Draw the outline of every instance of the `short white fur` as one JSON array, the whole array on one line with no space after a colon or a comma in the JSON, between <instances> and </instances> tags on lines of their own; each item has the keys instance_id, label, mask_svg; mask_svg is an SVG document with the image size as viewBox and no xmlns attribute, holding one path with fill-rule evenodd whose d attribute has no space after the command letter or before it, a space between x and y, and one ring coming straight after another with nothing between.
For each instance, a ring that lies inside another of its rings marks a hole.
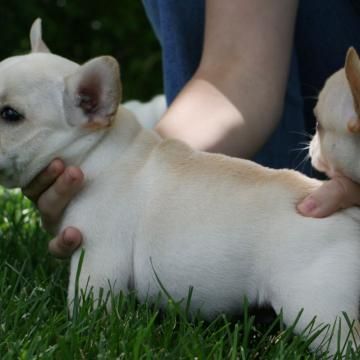
<instances>
[{"instance_id":1,"label":"short white fur","mask_svg":"<svg viewBox=\"0 0 360 360\"><path fill-rule=\"evenodd\" d=\"M89 63L82 66L48 52L33 52L28 55L8 59L0 63L0 108L7 104L22 113L25 119L16 124L0 120L0 182L8 187L24 186L55 157L61 157L68 164L81 166L86 178L85 187L66 209L59 231L70 225L79 228L84 237L85 256L80 277L80 288L91 286L96 295L101 288L117 292L135 290L140 301L150 300L162 290L154 273L176 301L187 297L190 285L193 289L191 311L199 310L207 320L222 312L232 314L241 312L245 296L252 305L270 304L278 314L282 310L285 324L292 325L300 310L305 309L295 329L299 333L316 317L316 324L331 324L342 318L342 345L349 330L344 321L342 312L346 312L358 330L358 307L360 291L360 266L359 211L355 209L343 211L325 219L304 218L295 211L295 204L318 186L319 182L290 170L270 170L249 161L195 151L177 140L163 140L153 132L140 126L133 114L120 105L116 112L106 111L118 105L121 93L118 67L114 58L102 57L91 60L91 71L82 71ZM69 306L74 298L75 279L80 253L80 249L72 256L69 288ZM316 349L327 338L323 333L311 346ZM32 31L38 38L32 39L32 45L41 43L41 31ZM337 348L337 336L330 342L330 350L333 354ZM103 98L104 89L112 97ZM109 74L118 81L108 81ZM68 86L68 78L76 79Z\"/></svg>"}]
</instances>

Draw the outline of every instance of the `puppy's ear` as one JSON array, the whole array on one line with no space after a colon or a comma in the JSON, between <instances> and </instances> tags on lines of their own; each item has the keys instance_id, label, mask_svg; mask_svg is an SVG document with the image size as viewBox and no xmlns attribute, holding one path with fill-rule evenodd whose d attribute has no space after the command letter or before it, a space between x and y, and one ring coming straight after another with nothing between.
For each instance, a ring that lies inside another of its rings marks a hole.
<instances>
[{"instance_id":1,"label":"puppy's ear","mask_svg":"<svg viewBox=\"0 0 360 360\"><path fill-rule=\"evenodd\" d=\"M360 133L360 60L358 55L355 49L352 46L347 53L345 64L345 70L346 76L350 86L351 92L353 97L355 110L357 114L357 119L354 119L348 122L348 131L355 133Z\"/></svg>"},{"instance_id":2,"label":"puppy's ear","mask_svg":"<svg viewBox=\"0 0 360 360\"><path fill-rule=\"evenodd\" d=\"M67 120L70 125L79 126L91 129L97 129L107 127L111 125L111 121L115 114L119 105L121 98L121 93L120 74L118 62L113 58L109 56L103 56L91 60L78 68L76 73L69 76L65 79L65 84L64 105L67 112Z\"/></svg>"},{"instance_id":3,"label":"puppy's ear","mask_svg":"<svg viewBox=\"0 0 360 360\"><path fill-rule=\"evenodd\" d=\"M42 32L41 19L37 18L32 25L30 32L31 52L39 52L50 53L50 51L42 39Z\"/></svg>"}]
</instances>

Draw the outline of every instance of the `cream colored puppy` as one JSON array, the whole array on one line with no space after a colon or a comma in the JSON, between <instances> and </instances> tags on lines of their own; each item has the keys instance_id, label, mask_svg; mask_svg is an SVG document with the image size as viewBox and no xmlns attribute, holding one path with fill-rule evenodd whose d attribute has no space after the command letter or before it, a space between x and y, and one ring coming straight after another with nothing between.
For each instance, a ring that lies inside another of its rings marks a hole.
<instances>
[{"instance_id":1,"label":"cream colored puppy","mask_svg":"<svg viewBox=\"0 0 360 360\"><path fill-rule=\"evenodd\" d=\"M320 93L315 112L317 120L317 131L310 144L310 154L312 161L312 165L320 171L327 173L328 177L333 177L337 175L344 175L359 183L360 183L360 78L360 60L354 48L350 48L347 54L345 63L345 67L337 72L328 79L324 87Z\"/></svg>"},{"instance_id":2,"label":"cream colored puppy","mask_svg":"<svg viewBox=\"0 0 360 360\"><path fill-rule=\"evenodd\" d=\"M249 161L195 151L179 141L162 139L153 132L142 128L132 114L119 104L121 93L118 64L112 57L95 58L81 66L64 58L48 53L41 39L40 21L34 24L31 32L32 54L7 59L0 63L0 182L9 187L24 186L55 157L63 158L66 163L81 167L86 177L86 184L82 192L68 206L59 230L71 225L77 227L84 236L85 257L78 284L83 289L92 287L96 295L101 288L115 292L135 290L140 301L155 299L161 290L158 279L175 300L187 298L189 287L193 287L191 311L199 310L207 320L222 312L232 314L241 312L244 298L254 305L270 304L278 314L282 311L284 322L290 326L303 308L303 313L294 329L301 333L315 316L315 325L333 324L342 319L340 346L345 343L349 328L342 317L345 311L351 320L357 320L360 289L360 264L359 211L351 209L322 220L303 217L295 211L295 204L318 186L318 182L293 171L277 171L265 168ZM70 307L74 297L76 273L80 256L80 249L72 256L69 289ZM330 337L323 332L311 346L316 348ZM337 332L330 342L330 350L333 354L337 348Z\"/></svg>"}]
</instances>

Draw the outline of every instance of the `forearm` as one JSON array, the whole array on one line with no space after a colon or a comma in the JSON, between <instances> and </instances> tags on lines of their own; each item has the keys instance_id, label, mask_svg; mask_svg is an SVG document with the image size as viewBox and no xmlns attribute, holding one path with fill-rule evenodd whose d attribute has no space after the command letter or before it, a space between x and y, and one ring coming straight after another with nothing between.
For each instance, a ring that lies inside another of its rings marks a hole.
<instances>
[{"instance_id":1,"label":"forearm","mask_svg":"<svg viewBox=\"0 0 360 360\"><path fill-rule=\"evenodd\" d=\"M291 51L297 1L293 0L241 0L229 0L223 3L216 0L208 0L206 4L206 23L203 56L199 67L193 78L179 95L158 125L157 129L163 136L179 138L195 148L247 157L252 156L268 138L281 114Z\"/></svg>"},{"instance_id":2,"label":"forearm","mask_svg":"<svg viewBox=\"0 0 360 360\"><path fill-rule=\"evenodd\" d=\"M244 94L240 96L242 104L234 104L219 88L204 77L195 76L182 91L158 124L156 129L163 137L180 139L194 148L207 151L223 153L230 155L248 158L255 154L268 137L279 119L281 106L276 104L268 98L259 98L256 89L251 90L241 85L238 92L242 89Z\"/></svg>"}]
</instances>

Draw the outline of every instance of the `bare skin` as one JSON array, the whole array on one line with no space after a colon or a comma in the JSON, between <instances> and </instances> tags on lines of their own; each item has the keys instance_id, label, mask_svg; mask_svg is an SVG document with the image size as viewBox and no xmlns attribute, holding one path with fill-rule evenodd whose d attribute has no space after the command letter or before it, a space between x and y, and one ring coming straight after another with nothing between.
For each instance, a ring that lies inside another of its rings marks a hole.
<instances>
[{"instance_id":1,"label":"bare skin","mask_svg":"<svg viewBox=\"0 0 360 360\"><path fill-rule=\"evenodd\" d=\"M313 193L304 199L297 207L298 210L302 215L310 217L320 218L328 216L339 210L355 206L360 206L360 185L345 177L338 176L326 182Z\"/></svg>"},{"instance_id":2,"label":"bare skin","mask_svg":"<svg viewBox=\"0 0 360 360\"><path fill-rule=\"evenodd\" d=\"M229 0L223 3L216 0L207 0L205 34L203 53L199 67L193 77L180 93L158 124L156 129L164 138L177 138L200 150L224 153L229 155L250 158L260 149L276 126L282 110L286 86L298 0ZM24 194L37 204L41 214L45 228L52 233L56 233L56 226L66 206L81 188L84 177L80 169L72 167L65 168L64 164L57 159L24 190ZM360 186L343 177L337 177L327 182L297 206L298 211L305 216L325 217L340 209L360 204ZM69 257L81 243L82 235L76 228L67 228L50 242L49 251L57 257Z\"/></svg>"},{"instance_id":3,"label":"bare skin","mask_svg":"<svg viewBox=\"0 0 360 360\"><path fill-rule=\"evenodd\" d=\"M208 0L206 4L206 20L203 52L199 67L193 77L178 96L155 129L165 137L175 137L184 141L194 148L248 158L254 155L265 142L278 123L282 110L288 74L297 4L296 0L241 0L230 0L223 2Z\"/></svg>"},{"instance_id":4,"label":"bare skin","mask_svg":"<svg viewBox=\"0 0 360 360\"><path fill-rule=\"evenodd\" d=\"M66 206L81 188L84 180L83 174L79 168L71 167L66 168L63 162L56 158L50 165L29 184L27 188L23 189L24 195L31 199L38 207L41 214L43 224L45 229L52 234L56 234L56 227ZM78 248L82 241L82 236L79 230L75 228L68 228L50 241L49 246L49 250L55 257L64 258L69 257Z\"/></svg>"}]
</instances>

